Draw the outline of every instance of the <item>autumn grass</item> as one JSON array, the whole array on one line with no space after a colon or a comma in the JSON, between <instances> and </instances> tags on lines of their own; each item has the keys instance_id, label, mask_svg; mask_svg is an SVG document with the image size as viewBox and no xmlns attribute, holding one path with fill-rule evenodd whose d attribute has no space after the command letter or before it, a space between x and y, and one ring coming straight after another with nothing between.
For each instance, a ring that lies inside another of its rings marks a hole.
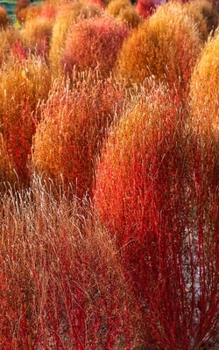
<instances>
[{"instance_id":1,"label":"autumn grass","mask_svg":"<svg viewBox=\"0 0 219 350\"><path fill-rule=\"evenodd\" d=\"M146 18L150 17L156 10L156 5L154 1L152 0L138 0L136 4L136 8L137 12L141 17Z\"/></svg>"},{"instance_id":2,"label":"autumn grass","mask_svg":"<svg viewBox=\"0 0 219 350\"><path fill-rule=\"evenodd\" d=\"M24 23L26 19L27 13L29 9L30 4L28 0L18 0L16 3L15 10L15 15L16 19L20 25Z\"/></svg>"},{"instance_id":3,"label":"autumn grass","mask_svg":"<svg viewBox=\"0 0 219 350\"><path fill-rule=\"evenodd\" d=\"M125 347L132 347L139 348L142 341L140 329L141 320L130 290L126 282L120 262L117 258L113 240L101 226L94 222L89 202L80 202L74 197L70 203L62 192L57 202L50 192L46 191L39 179L35 178L32 189L16 194L9 193L2 197L0 206L1 238L0 243L1 249L0 270L1 278L0 291L1 295L0 316L0 329L1 345L6 349L33 349L37 348L64 349L72 348L77 349L102 349L108 347L112 349L121 349Z\"/></svg>"}]
</instances>

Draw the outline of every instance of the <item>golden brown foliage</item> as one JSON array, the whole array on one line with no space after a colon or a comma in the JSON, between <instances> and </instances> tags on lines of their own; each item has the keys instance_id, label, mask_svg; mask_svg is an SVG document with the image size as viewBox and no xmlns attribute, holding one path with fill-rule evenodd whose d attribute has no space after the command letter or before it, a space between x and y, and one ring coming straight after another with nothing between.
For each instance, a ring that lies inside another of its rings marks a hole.
<instances>
[{"instance_id":1,"label":"golden brown foliage","mask_svg":"<svg viewBox=\"0 0 219 350\"><path fill-rule=\"evenodd\" d=\"M114 17L126 23L133 28L138 26L138 25L141 21L141 19L136 10L135 6L133 6L129 0L114 0L109 3L109 4L107 8L107 12Z\"/></svg>"},{"instance_id":2,"label":"golden brown foliage","mask_svg":"<svg viewBox=\"0 0 219 350\"><path fill-rule=\"evenodd\" d=\"M215 36L209 39L204 48L195 67L192 77L191 82L190 94L191 98L192 113L193 115L192 124L196 126L199 131L209 135L213 138L218 138L219 122L219 90L218 79L219 63L218 59L219 47L219 33L216 32Z\"/></svg>"},{"instance_id":3,"label":"golden brown foliage","mask_svg":"<svg viewBox=\"0 0 219 350\"><path fill-rule=\"evenodd\" d=\"M201 37L205 42L210 32L215 30L218 24L218 16L216 12L213 8L213 6L211 2L207 0L194 0L184 4L184 10L185 8L187 14L192 17L196 24L197 28L200 33Z\"/></svg>"},{"instance_id":4,"label":"golden brown foliage","mask_svg":"<svg viewBox=\"0 0 219 350\"><path fill-rule=\"evenodd\" d=\"M15 11L15 15L18 22L18 23L23 24L25 22L26 18L29 8L30 5L29 0L19 0L16 2Z\"/></svg>"},{"instance_id":5,"label":"golden brown foliage","mask_svg":"<svg viewBox=\"0 0 219 350\"><path fill-rule=\"evenodd\" d=\"M49 51L50 41L52 35L52 31L54 20L46 18L47 17L42 17L37 18L33 18L25 21L25 23L20 32L21 36L21 39L24 45L30 52L42 55L46 55Z\"/></svg>"},{"instance_id":6,"label":"golden brown foliage","mask_svg":"<svg viewBox=\"0 0 219 350\"><path fill-rule=\"evenodd\" d=\"M20 41L20 35L19 31L14 28L13 26L10 26L4 30L1 30L0 33L0 65L1 67L2 63L7 61L10 57L11 48Z\"/></svg>"},{"instance_id":7,"label":"golden brown foliage","mask_svg":"<svg viewBox=\"0 0 219 350\"><path fill-rule=\"evenodd\" d=\"M35 130L36 117L35 113L37 105L43 100L47 98L48 93L50 86L50 73L46 63L42 59L38 59L34 57L30 57L28 60L16 61L10 60L1 67L0 74L1 83L0 90L0 131L2 132L10 160L15 164L15 169L21 182L27 180L28 174L27 164L28 156L32 142L32 137Z\"/></svg>"},{"instance_id":8,"label":"golden brown foliage","mask_svg":"<svg viewBox=\"0 0 219 350\"><path fill-rule=\"evenodd\" d=\"M191 18L182 11L182 5L171 3L159 7L154 15L152 16L136 29L133 32L124 43L117 62L115 73L119 79L123 79L131 83L141 83L147 78L153 76L160 81L164 81L171 86L176 86L182 93L187 91L189 79L194 65L201 47L201 42L199 35Z\"/></svg>"}]
</instances>

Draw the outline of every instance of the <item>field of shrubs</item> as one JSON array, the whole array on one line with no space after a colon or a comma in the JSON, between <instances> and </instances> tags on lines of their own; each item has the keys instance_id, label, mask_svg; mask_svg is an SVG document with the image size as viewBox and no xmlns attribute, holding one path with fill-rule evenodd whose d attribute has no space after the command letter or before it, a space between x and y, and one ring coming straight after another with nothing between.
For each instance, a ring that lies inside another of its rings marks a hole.
<instances>
[{"instance_id":1,"label":"field of shrubs","mask_svg":"<svg viewBox=\"0 0 219 350\"><path fill-rule=\"evenodd\" d=\"M214 0L167 1L138 0L136 4L126 0L47 0L34 6L26 0L18 0L15 8L16 24L12 22L4 8L0 6L0 350L213 350L219 347L219 33L218 27L219 5Z\"/></svg>"}]
</instances>

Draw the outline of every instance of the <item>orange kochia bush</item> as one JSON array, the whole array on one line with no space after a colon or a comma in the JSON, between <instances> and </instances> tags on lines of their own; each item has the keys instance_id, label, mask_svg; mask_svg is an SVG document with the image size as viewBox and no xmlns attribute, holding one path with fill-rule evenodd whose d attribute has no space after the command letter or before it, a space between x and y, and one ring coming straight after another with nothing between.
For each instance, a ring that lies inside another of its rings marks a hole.
<instances>
[{"instance_id":1,"label":"orange kochia bush","mask_svg":"<svg viewBox=\"0 0 219 350\"><path fill-rule=\"evenodd\" d=\"M116 18L119 20L126 22L129 26L134 27L132 28L137 27L142 20L142 19L137 12L135 6L131 4L130 0L112 0L109 4L107 8L107 13Z\"/></svg>"},{"instance_id":2,"label":"orange kochia bush","mask_svg":"<svg viewBox=\"0 0 219 350\"><path fill-rule=\"evenodd\" d=\"M165 88L154 86L149 96L143 90L139 97L133 101L133 105L119 121L110 134L103 150L97 169L94 202L95 212L117 242L118 252L121 256L128 279L138 300L146 325L150 327L151 342L147 339L151 346L155 344L166 349L197 349L202 343L206 343L216 335L219 327L219 314L216 306L219 301L217 292L219 277L217 270L218 264L218 252L217 247L219 214L217 206L219 195L219 174L215 171L216 157L210 142L204 144L199 141L199 135L191 131L187 124L187 113L170 91Z\"/></svg>"},{"instance_id":3,"label":"orange kochia bush","mask_svg":"<svg viewBox=\"0 0 219 350\"><path fill-rule=\"evenodd\" d=\"M108 126L113 120L115 111L120 112L124 98L124 93L120 85L114 83L112 79L103 81L93 74L88 74L85 80L83 77L79 78L75 87L71 90L68 85L55 84L51 90L49 100L41 110L42 119L37 128L33 146L32 159L32 170L43 177L45 181L53 180L56 186L63 186L66 190L71 185L75 193L80 197L84 195L90 188L94 174L94 164L96 156L99 154L101 143L106 134L106 130Z\"/></svg>"},{"instance_id":4,"label":"orange kochia bush","mask_svg":"<svg viewBox=\"0 0 219 350\"><path fill-rule=\"evenodd\" d=\"M100 76L105 77L109 76L116 61L123 42L129 33L129 29L124 23L117 21L112 17L106 16L97 17L88 19L83 19L79 22L73 25L71 30L68 35L62 57L62 63L67 73L71 74L73 68L80 72L90 69L94 70L98 70Z\"/></svg>"},{"instance_id":5,"label":"orange kochia bush","mask_svg":"<svg viewBox=\"0 0 219 350\"><path fill-rule=\"evenodd\" d=\"M205 134L209 134L212 138L218 138L218 132L219 124L218 120L219 112L219 92L218 77L219 63L217 58L219 51L219 33L216 33L214 37L209 39L201 53L192 75L190 89L191 105L192 113L193 117L192 122L201 131Z\"/></svg>"},{"instance_id":6,"label":"orange kochia bush","mask_svg":"<svg viewBox=\"0 0 219 350\"><path fill-rule=\"evenodd\" d=\"M0 131L2 134L9 158L17 175L18 180L24 183L28 181L29 176L29 172L27 164L32 142L32 137L35 131L35 126L38 120L39 115L36 116L35 111L41 100L46 100L50 86L50 73L47 65L45 61L31 56L29 59L26 59L15 61L11 59L7 63L3 65L0 71L1 86L0 87ZM10 180L6 178L5 181Z\"/></svg>"},{"instance_id":7,"label":"orange kochia bush","mask_svg":"<svg viewBox=\"0 0 219 350\"><path fill-rule=\"evenodd\" d=\"M119 79L123 79L131 84L136 83L142 83L147 77L154 77L158 80L167 82L171 87L175 86L179 90L180 94L187 92L189 80L198 55L200 51L202 42L200 39L199 34L191 17L185 15L185 11L182 10L182 5L175 3L169 3L159 7L154 15L142 23L125 41L119 55L114 73Z\"/></svg>"}]
</instances>

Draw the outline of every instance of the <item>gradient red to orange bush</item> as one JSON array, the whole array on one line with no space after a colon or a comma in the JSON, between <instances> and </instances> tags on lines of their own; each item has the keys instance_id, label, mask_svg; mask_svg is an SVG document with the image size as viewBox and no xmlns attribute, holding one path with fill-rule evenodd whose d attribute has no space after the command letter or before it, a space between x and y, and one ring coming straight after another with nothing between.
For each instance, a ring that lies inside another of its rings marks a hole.
<instances>
[{"instance_id":1,"label":"gradient red to orange bush","mask_svg":"<svg viewBox=\"0 0 219 350\"><path fill-rule=\"evenodd\" d=\"M141 306L145 324L151 331L152 342L147 337L146 342L150 345L157 344L158 348L173 349L195 349L216 336L219 328L218 297L217 289L219 284L217 243L218 237L218 175L215 170L217 157L210 139L205 143L199 141L199 135L188 130L186 113L171 93L159 87L152 90L150 96L146 98L144 92L133 104L133 108L125 115L109 137L97 168L96 185L94 200L96 211L103 223L117 242L127 277Z\"/></svg>"}]
</instances>

